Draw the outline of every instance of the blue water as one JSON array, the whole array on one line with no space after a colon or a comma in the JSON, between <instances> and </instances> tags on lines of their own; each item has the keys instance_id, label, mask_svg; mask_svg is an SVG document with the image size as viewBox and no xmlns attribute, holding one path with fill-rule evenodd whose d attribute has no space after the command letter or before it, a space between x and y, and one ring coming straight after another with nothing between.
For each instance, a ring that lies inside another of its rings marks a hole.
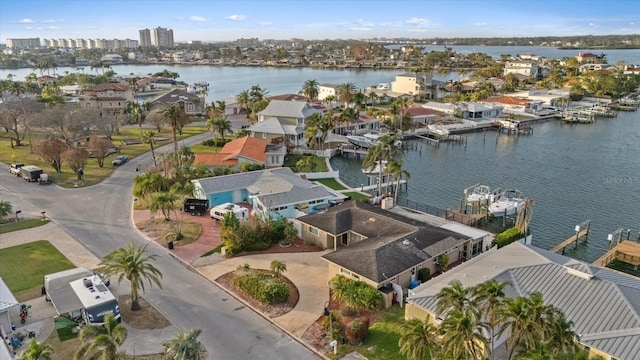
<instances>
[{"instance_id":1,"label":"blue water","mask_svg":"<svg viewBox=\"0 0 640 360\"><path fill-rule=\"evenodd\" d=\"M495 132L467 134L467 146L442 144L437 148L421 140L411 140L417 145L416 149L407 151L404 161L405 168L411 175L406 193L400 193L402 197L444 209L458 208L464 188L479 183L504 189L518 189L527 197L535 200L533 220L531 226L534 236L534 244L544 248L550 248L574 234L574 226L585 220L592 220L591 231L587 245L581 242L576 252L571 245L567 254L589 261L595 260L607 250L607 235L619 228L631 229L633 239L637 238L640 225L640 112L619 113L618 118L599 120L590 125L569 125L556 121L534 124L534 135L499 135ZM353 158L334 157L331 162L333 168L340 171L341 178L351 186L358 187L367 180L361 173L361 162Z\"/></svg>"}]
</instances>

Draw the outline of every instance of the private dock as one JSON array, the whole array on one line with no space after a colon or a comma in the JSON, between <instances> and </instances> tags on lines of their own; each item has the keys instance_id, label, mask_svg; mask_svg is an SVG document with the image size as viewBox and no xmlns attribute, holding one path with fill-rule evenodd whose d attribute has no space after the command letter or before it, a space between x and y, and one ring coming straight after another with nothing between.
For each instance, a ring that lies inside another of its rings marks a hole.
<instances>
[{"instance_id":1,"label":"private dock","mask_svg":"<svg viewBox=\"0 0 640 360\"><path fill-rule=\"evenodd\" d=\"M605 267L614 260L618 260L625 263L633 265L637 268L640 264L640 243L636 243L632 241L628 240L624 240L615 245L615 246L606 252L603 256L596 260L593 264L596 265Z\"/></svg>"},{"instance_id":2,"label":"private dock","mask_svg":"<svg viewBox=\"0 0 640 360\"><path fill-rule=\"evenodd\" d=\"M577 247L579 239L583 237L587 241L590 228L590 220L587 220L580 224L575 227L576 234L570 237L561 243L550 250L552 252L557 252L561 249L564 256L566 246L567 248L571 243L575 243L576 248Z\"/></svg>"},{"instance_id":3,"label":"private dock","mask_svg":"<svg viewBox=\"0 0 640 360\"><path fill-rule=\"evenodd\" d=\"M441 142L462 143L462 144L466 143L466 136L447 134L448 135L443 135L432 132L426 132L421 134L415 133L411 135L414 137L419 139L426 140L430 144L438 146Z\"/></svg>"},{"instance_id":4,"label":"private dock","mask_svg":"<svg viewBox=\"0 0 640 360\"><path fill-rule=\"evenodd\" d=\"M533 126L529 122L517 121L503 120L498 121L499 126L498 131L500 133L504 132L508 134L512 134L519 135L524 134L528 135L533 133Z\"/></svg>"}]
</instances>

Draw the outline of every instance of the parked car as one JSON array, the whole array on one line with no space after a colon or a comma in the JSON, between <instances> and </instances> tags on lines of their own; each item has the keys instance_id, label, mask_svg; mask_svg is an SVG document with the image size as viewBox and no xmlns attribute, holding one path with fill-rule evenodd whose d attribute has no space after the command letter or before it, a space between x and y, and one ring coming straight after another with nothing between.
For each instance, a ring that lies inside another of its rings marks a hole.
<instances>
[{"instance_id":1,"label":"parked car","mask_svg":"<svg viewBox=\"0 0 640 360\"><path fill-rule=\"evenodd\" d=\"M20 163L14 163L9 165L9 172L17 176L21 176L21 172L20 168L24 166L26 164Z\"/></svg>"},{"instance_id":2,"label":"parked car","mask_svg":"<svg viewBox=\"0 0 640 360\"><path fill-rule=\"evenodd\" d=\"M115 166L119 166L125 164L128 160L128 156L124 155L119 155L121 156L117 156L112 162L112 165Z\"/></svg>"}]
</instances>

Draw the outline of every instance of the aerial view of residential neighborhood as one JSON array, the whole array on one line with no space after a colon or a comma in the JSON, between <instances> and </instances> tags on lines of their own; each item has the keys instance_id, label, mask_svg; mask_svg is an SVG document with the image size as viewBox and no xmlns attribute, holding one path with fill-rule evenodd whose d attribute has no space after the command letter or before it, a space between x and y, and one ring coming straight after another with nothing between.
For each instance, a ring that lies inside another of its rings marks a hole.
<instances>
[{"instance_id":1,"label":"aerial view of residential neighborhood","mask_svg":"<svg viewBox=\"0 0 640 360\"><path fill-rule=\"evenodd\" d=\"M240 0L128 1L8 0L0 3L0 286L0 360L304 360L640 360L640 8L630 1L372 0Z\"/></svg>"}]
</instances>

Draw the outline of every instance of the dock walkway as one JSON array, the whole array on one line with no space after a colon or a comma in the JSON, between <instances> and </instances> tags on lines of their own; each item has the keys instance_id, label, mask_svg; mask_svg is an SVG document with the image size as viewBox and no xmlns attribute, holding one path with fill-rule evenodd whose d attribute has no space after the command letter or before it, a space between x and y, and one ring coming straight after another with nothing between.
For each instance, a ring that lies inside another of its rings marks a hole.
<instances>
[{"instance_id":1,"label":"dock walkway","mask_svg":"<svg viewBox=\"0 0 640 360\"><path fill-rule=\"evenodd\" d=\"M636 243L630 240L626 240L619 243L608 251L601 257L594 262L595 265L606 266L614 260L618 260L623 262L629 264L633 265L637 267L640 265L640 243Z\"/></svg>"},{"instance_id":2,"label":"dock walkway","mask_svg":"<svg viewBox=\"0 0 640 360\"><path fill-rule=\"evenodd\" d=\"M576 243L576 246L578 241L581 237L585 237L588 235L589 231L589 227L588 227L584 229L583 229L578 233L577 234L570 237L558 245L554 247L549 251L553 252L557 252L561 249L564 254L564 251L565 247L566 247L572 243Z\"/></svg>"}]
</instances>

